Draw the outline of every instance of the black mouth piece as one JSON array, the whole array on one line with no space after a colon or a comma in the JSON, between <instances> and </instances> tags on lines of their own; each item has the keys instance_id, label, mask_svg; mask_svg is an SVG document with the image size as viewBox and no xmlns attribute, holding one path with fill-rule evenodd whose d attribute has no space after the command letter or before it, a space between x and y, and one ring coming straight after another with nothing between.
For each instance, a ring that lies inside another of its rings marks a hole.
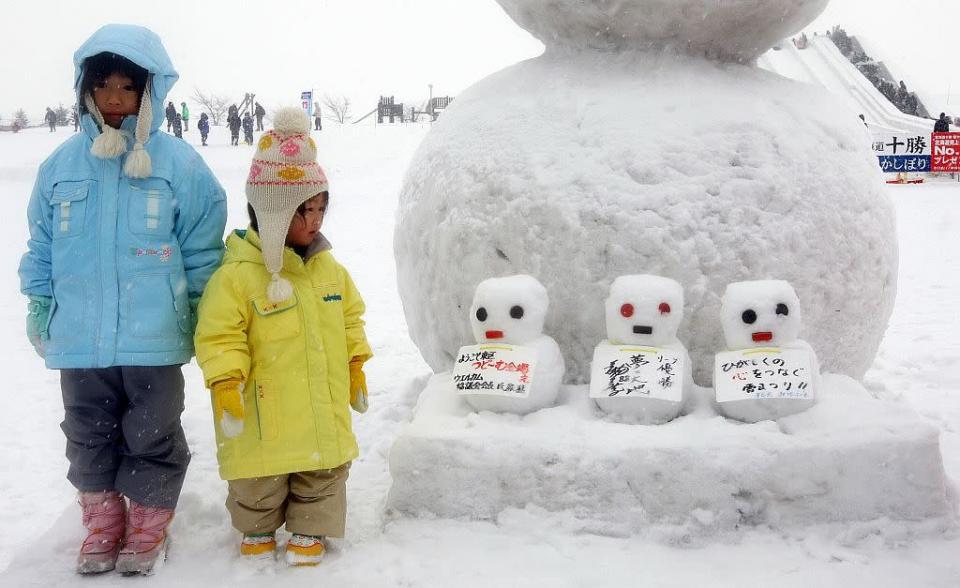
<instances>
[{"instance_id":1,"label":"black mouth piece","mask_svg":"<svg viewBox=\"0 0 960 588\"><path fill-rule=\"evenodd\" d=\"M635 325L633 328L633 334L639 334L650 335L653 331L652 327L648 326L644 326Z\"/></svg>"}]
</instances>

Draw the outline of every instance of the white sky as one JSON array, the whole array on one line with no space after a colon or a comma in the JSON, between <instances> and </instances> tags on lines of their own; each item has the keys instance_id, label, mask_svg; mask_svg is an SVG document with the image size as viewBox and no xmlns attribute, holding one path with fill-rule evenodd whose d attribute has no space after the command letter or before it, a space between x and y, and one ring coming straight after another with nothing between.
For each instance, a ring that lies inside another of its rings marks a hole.
<instances>
[{"instance_id":1,"label":"white sky","mask_svg":"<svg viewBox=\"0 0 960 588\"><path fill-rule=\"evenodd\" d=\"M472 83L512 63L540 54L543 45L513 23L494 0L276 0L272 3L243 1L217 2L196 0L122 1L20 0L3 5L3 31L0 35L0 117L7 119L21 106L36 121L47 105L72 104L72 53L98 26L111 21L146 25L160 35L181 77L171 97L177 102L191 97L194 88L231 96L239 102L244 92L253 91L269 110L281 105L298 103L300 91L313 87L318 93L345 94L353 98L355 114L363 114L375 106L378 94L392 94L402 101L423 100L428 94L427 84L434 83L434 95L456 95ZM881 43L903 43L896 57L910 70L901 74L912 87L927 87L945 96L952 76L956 108L960 112L960 81L954 59L956 51L944 35L960 30L960 0L835 0L809 30L824 30L836 23Z\"/></svg>"}]
</instances>

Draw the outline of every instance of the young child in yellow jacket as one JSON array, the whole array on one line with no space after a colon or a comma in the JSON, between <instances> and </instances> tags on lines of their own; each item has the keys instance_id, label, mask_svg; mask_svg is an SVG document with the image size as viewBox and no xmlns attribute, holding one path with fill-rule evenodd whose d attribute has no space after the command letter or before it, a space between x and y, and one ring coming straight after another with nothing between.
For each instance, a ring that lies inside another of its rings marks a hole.
<instances>
[{"instance_id":1,"label":"young child in yellow jacket","mask_svg":"<svg viewBox=\"0 0 960 588\"><path fill-rule=\"evenodd\" d=\"M345 484L350 463L358 454L349 408L365 412L367 392L362 364L372 356L363 328L364 304L347 271L331 256L329 243L319 231L329 199L327 178L316 161L316 145L309 135L309 118L301 109L281 109L274 118L275 128L266 132L259 141L246 185L252 227L229 235L223 264L209 281L200 304L196 341L197 357L212 395L221 477L229 482L227 505L234 527L244 534L239 552L248 557L273 557L276 549L275 531L285 524L292 536L286 547L286 560L293 565L316 565L324 551L324 537L343 537L346 505Z\"/></svg>"}]
</instances>

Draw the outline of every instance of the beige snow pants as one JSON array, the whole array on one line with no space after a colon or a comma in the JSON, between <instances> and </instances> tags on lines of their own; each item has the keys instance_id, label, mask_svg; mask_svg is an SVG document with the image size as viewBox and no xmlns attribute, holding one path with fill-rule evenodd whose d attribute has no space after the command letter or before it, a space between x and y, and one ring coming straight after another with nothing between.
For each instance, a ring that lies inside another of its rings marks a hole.
<instances>
[{"instance_id":1,"label":"beige snow pants","mask_svg":"<svg viewBox=\"0 0 960 588\"><path fill-rule=\"evenodd\" d=\"M233 527L245 534L268 533L276 530L285 523L287 531L298 534L339 538L344 536L346 513L346 483L350 466L350 462L333 469L302 472L273 476L232 480L228 481L228 494L226 506L231 516Z\"/></svg>"}]
</instances>

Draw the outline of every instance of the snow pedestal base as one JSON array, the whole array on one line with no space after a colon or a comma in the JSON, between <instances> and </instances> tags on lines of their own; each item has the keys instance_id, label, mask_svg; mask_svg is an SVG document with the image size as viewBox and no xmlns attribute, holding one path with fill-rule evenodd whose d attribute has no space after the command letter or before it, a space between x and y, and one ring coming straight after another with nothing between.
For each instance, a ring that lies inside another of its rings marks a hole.
<instances>
[{"instance_id":1,"label":"snow pedestal base","mask_svg":"<svg viewBox=\"0 0 960 588\"><path fill-rule=\"evenodd\" d=\"M825 374L820 402L809 411L774 421L746 425L718 417L707 409L660 426L626 425L605 420L591 407L585 386L564 387L564 404L523 417L473 412L454 394L449 373L434 375L421 396L414 421L394 444L389 458L393 484L388 497L388 509L411 516L494 519L505 509L532 506L551 511L564 511L593 525L621 532L641 531L649 523L682 524L692 517L722 529L744 524L802 524L887 518L909 520L953 515L954 509L940 454L938 431L903 406L874 399L852 378Z\"/></svg>"}]
</instances>

